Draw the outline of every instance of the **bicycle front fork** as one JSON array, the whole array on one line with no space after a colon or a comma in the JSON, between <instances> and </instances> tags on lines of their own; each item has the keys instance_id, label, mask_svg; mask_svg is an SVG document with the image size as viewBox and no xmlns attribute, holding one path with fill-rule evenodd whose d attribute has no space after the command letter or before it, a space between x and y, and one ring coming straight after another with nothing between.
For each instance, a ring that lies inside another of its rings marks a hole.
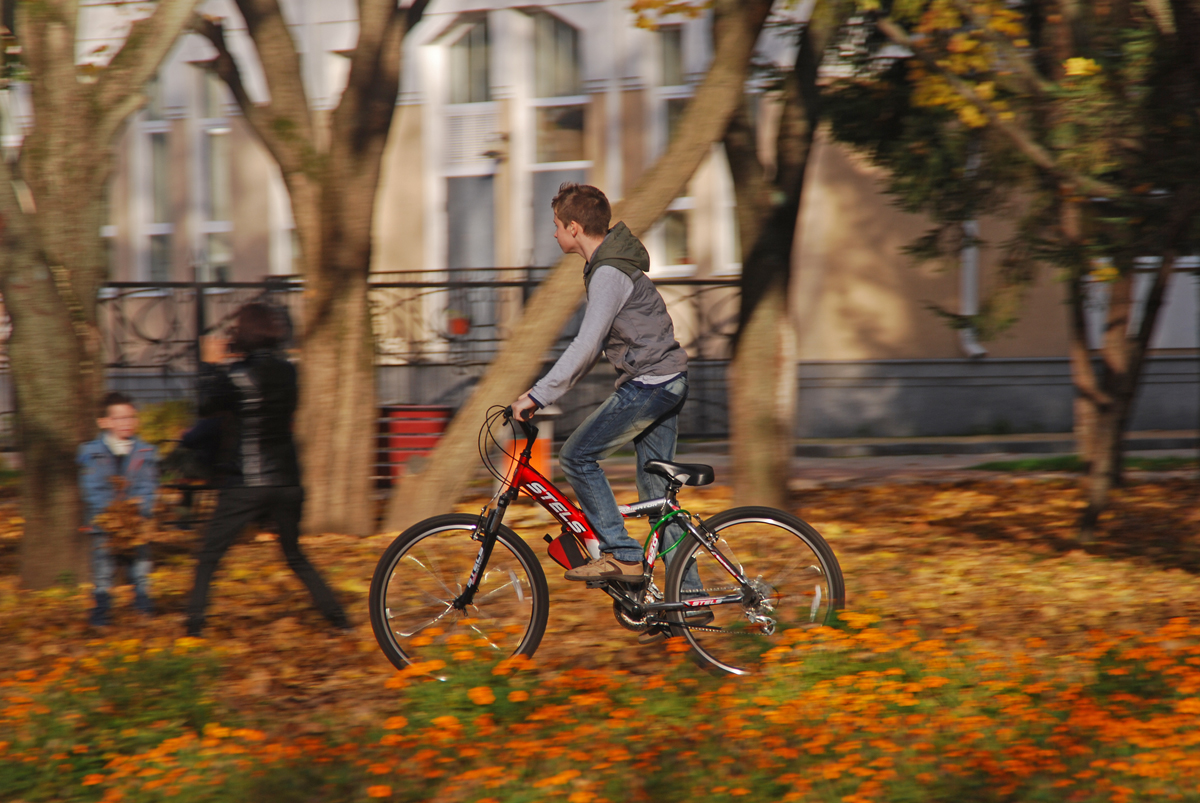
<instances>
[{"instance_id":1,"label":"bicycle front fork","mask_svg":"<svg viewBox=\"0 0 1200 803\"><path fill-rule=\"evenodd\" d=\"M478 553L466 586L462 592L452 603L452 607L460 611L465 611L472 603L496 542L505 511L509 503L509 497L507 493L501 495L495 508L485 514L481 513L476 531L480 545Z\"/></svg>"}]
</instances>

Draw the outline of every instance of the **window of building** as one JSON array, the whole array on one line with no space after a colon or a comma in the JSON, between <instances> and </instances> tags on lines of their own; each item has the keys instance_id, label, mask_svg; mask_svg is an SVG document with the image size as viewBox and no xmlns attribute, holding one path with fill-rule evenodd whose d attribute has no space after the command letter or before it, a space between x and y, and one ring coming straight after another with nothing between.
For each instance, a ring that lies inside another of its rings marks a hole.
<instances>
[{"instance_id":1,"label":"window of building","mask_svg":"<svg viewBox=\"0 0 1200 803\"><path fill-rule=\"evenodd\" d=\"M164 131L154 131L149 134L151 155L151 173L152 223L170 223L172 219L169 180L170 172L169 134Z\"/></svg>"},{"instance_id":2,"label":"window of building","mask_svg":"<svg viewBox=\"0 0 1200 803\"><path fill-rule=\"evenodd\" d=\"M168 281L172 279L172 239L175 211L172 197L171 122L160 118L160 106L153 101L143 115L140 125L141 135L137 156L141 178L134 200L135 217L134 223L142 238L137 276L144 277L150 281ZM155 81L147 86L147 95L153 100L159 97L159 82Z\"/></svg>"},{"instance_id":3,"label":"window of building","mask_svg":"<svg viewBox=\"0 0 1200 803\"><path fill-rule=\"evenodd\" d=\"M228 89L225 83L219 76L207 69L203 69L201 73L202 95L201 101L203 118L208 119L225 118L225 107L228 93Z\"/></svg>"},{"instance_id":4,"label":"window of building","mask_svg":"<svg viewBox=\"0 0 1200 803\"><path fill-rule=\"evenodd\" d=\"M659 33L661 57L660 66L660 81L662 86L681 86L685 84L684 72L682 26L661 26Z\"/></svg>"},{"instance_id":5,"label":"window of building","mask_svg":"<svg viewBox=\"0 0 1200 803\"><path fill-rule=\"evenodd\" d=\"M208 221L227 221L231 219L231 203L229 143L230 128L226 126L214 126L205 128L203 137L206 186L205 210Z\"/></svg>"},{"instance_id":6,"label":"window of building","mask_svg":"<svg viewBox=\"0 0 1200 803\"><path fill-rule=\"evenodd\" d=\"M585 131L587 98L583 94L581 60L578 30L548 12L537 12L532 15L534 23L534 60L536 159L538 163L575 162L586 160Z\"/></svg>"},{"instance_id":7,"label":"window of building","mask_svg":"<svg viewBox=\"0 0 1200 803\"><path fill-rule=\"evenodd\" d=\"M535 77L536 95L541 98L576 96L582 94L582 86L579 51L579 39L577 30L554 15L544 12L534 13Z\"/></svg>"},{"instance_id":8,"label":"window of building","mask_svg":"<svg viewBox=\"0 0 1200 803\"><path fill-rule=\"evenodd\" d=\"M228 119L229 91L223 80L209 70L203 69L199 73L198 119L196 145L198 149L199 169L195 174L198 184L193 193L193 203L198 206L199 225L194 247L199 248L200 264L197 271L200 281L227 282L232 276L233 259L232 236L234 215L232 181L232 128Z\"/></svg>"},{"instance_id":9,"label":"window of building","mask_svg":"<svg viewBox=\"0 0 1200 803\"><path fill-rule=\"evenodd\" d=\"M454 104L487 102L491 100L489 72L489 32L486 20L482 20L469 28L450 48L450 102Z\"/></svg>"},{"instance_id":10,"label":"window of building","mask_svg":"<svg viewBox=\"0 0 1200 803\"><path fill-rule=\"evenodd\" d=\"M232 263L232 256L231 235L227 232L214 232L205 235L205 253L209 274L207 278L211 281L222 282L229 282Z\"/></svg>"},{"instance_id":11,"label":"window of building","mask_svg":"<svg viewBox=\"0 0 1200 803\"><path fill-rule=\"evenodd\" d=\"M171 245L172 235L168 233L162 234L151 234L149 238L149 279L153 282L162 282L169 281L171 277Z\"/></svg>"},{"instance_id":12,"label":"window of building","mask_svg":"<svg viewBox=\"0 0 1200 803\"><path fill-rule=\"evenodd\" d=\"M690 253L689 244L690 211L677 209L666 212L663 222L663 235L664 259L667 266L679 266L692 264L693 260Z\"/></svg>"},{"instance_id":13,"label":"window of building","mask_svg":"<svg viewBox=\"0 0 1200 803\"><path fill-rule=\"evenodd\" d=\"M163 110L162 87L161 82L157 76L148 81L144 90L147 100L145 107L145 118L148 120L158 121L164 119Z\"/></svg>"},{"instance_id":14,"label":"window of building","mask_svg":"<svg viewBox=\"0 0 1200 803\"><path fill-rule=\"evenodd\" d=\"M579 161L585 159L584 132L584 106L542 106L536 109L537 149L536 160L540 163Z\"/></svg>"},{"instance_id":15,"label":"window of building","mask_svg":"<svg viewBox=\"0 0 1200 803\"><path fill-rule=\"evenodd\" d=\"M692 94L692 88L687 84L685 67L683 27L679 25L661 27L657 33L659 62L658 79L658 94L661 101L662 127L662 151L675 136Z\"/></svg>"}]
</instances>

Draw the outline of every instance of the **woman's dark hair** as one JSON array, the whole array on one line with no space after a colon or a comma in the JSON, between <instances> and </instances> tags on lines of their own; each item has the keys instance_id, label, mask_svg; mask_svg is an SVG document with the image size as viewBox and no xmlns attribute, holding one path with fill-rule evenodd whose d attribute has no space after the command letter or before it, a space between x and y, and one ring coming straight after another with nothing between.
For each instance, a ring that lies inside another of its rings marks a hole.
<instances>
[{"instance_id":1,"label":"woman's dark hair","mask_svg":"<svg viewBox=\"0 0 1200 803\"><path fill-rule=\"evenodd\" d=\"M284 329L278 312L268 305L260 302L251 302L241 307L236 313L231 333L230 349L235 352L246 354L258 350L277 348L284 336Z\"/></svg>"}]
</instances>

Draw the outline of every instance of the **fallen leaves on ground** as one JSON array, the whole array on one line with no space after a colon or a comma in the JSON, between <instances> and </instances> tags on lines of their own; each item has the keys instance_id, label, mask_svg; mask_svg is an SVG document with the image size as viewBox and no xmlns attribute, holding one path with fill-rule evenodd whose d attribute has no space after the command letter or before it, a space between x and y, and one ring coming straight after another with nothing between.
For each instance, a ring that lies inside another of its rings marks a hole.
<instances>
[{"instance_id":1,"label":"fallen leaves on ground","mask_svg":"<svg viewBox=\"0 0 1200 803\"><path fill-rule=\"evenodd\" d=\"M424 772L444 800L479 800L516 779L554 799L602 800L603 756L581 736L586 758L570 759L570 744L555 753L534 734L522 749L520 736L540 721L619 724L618 710L632 712L632 722L701 757L708 748L683 732L729 736L732 746L756 744L776 757L738 754L737 762L791 762L789 750L811 756L814 743L835 759L817 763L824 784L861 799L886 799L889 748L871 746L870 717L897 717L914 739L954 733L965 751L921 770L938 779L990 777L988 762L1014 762L1004 784L1050 775L1077 790L1091 777L1160 772L1133 750L1125 768L1071 766L1072 774L1052 773L1023 740L1000 733L1021 710L1038 710L1042 697L1007 687L1017 682L997 670L995 690L964 704L970 685L955 681L955 701L937 696L944 666L965 660L945 645L995 656L990 660L1028 674L1024 686L1055 681L1055 707L1093 723L1151 722L1138 697L1114 685L1118 709L1076 709L1070 683L1168 673L1167 717L1186 714L1200 686L1187 668L1200 660L1182 652L1197 634L1170 621L1199 623L1200 489L1188 479L1142 483L1118 490L1096 545L1082 547L1072 533L1083 498L1067 479L1006 479L807 490L795 495L793 510L825 535L842 563L856 636L831 632L816 649L794 644L778 660L800 679L822 652L851 657L825 685L775 683L769 704L756 698L752 679L712 688L680 670L673 644L642 646L613 619L609 598L566 581L542 548L541 535L557 529L542 509L518 504L506 521L541 555L551 588L550 622L536 658L536 682L505 677L439 693L427 707L462 698L439 718L420 713L423 684L396 689L396 672L378 651L365 606L375 561L394 535L306 537L302 544L349 610L357 629L347 636L328 629L268 533L250 534L227 554L214 586L205 643L178 642L193 565L187 553L160 555L152 580L159 616L144 620L131 610L131 588L119 588L116 624L103 634L86 629L88 595L82 591L18 592L13 555L21 532L15 506L0 506L0 700L7 718L34 716L52 691L79 695L77 717L68 701L52 711L65 720L60 762L79 777L72 796L90 801L155 791L114 776L110 762L123 755L151 779L176 773L162 788L184 783L206 749L225 774L239 772L237 760L264 762L269 745L279 762L315 755L356 765L380 782L364 786L354 779L345 799L388 797ZM107 745L90 740L99 717L124 714L83 710L96 667L187 660L198 688L208 681L191 656L212 658L211 706L252 725L229 737L190 728L187 715L136 725L137 734ZM690 679L711 715L687 724L687 710L640 713L639 688L670 686L686 696ZM922 723L906 723L904 689L864 690L864 672L885 672L871 655L903 662ZM671 763L644 740L606 735L603 729L582 734L607 746L613 767L634 759L619 752L650 749L639 761ZM705 517L732 505L728 488L688 490L684 502ZM718 773L728 784L712 783L710 797L762 799L763 789L739 785L737 764ZM597 720L577 713L570 699L598 687L612 704ZM514 752L507 767L496 750L471 758L488 729L498 729ZM790 718L819 699L822 712L804 727ZM516 707L551 704L562 707L533 720ZM1145 634L1146 645L1103 640L1126 631ZM778 788L779 800L814 781L807 776ZM851 788L842 783L865 766L873 769ZM1102 797L1077 799L1123 799L1114 781ZM864 718L838 721L839 709ZM459 507L478 512L482 499ZM490 775L483 758L500 762ZM406 762L393 769L388 755ZM585 777L565 776L575 766Z\"/></svg>"}]
</instances>

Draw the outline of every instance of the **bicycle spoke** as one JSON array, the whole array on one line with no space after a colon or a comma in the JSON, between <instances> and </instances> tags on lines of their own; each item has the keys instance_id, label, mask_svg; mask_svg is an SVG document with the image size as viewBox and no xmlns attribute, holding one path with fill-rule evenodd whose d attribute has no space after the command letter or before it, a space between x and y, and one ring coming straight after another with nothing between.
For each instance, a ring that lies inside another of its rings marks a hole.
<instances>
[{"instance_id":1,"label":"bicycle spoke","mask_svg":"<svg viewBox=\"0 0 1200 803\"><path fill-rule=\"evenodd\" d=\"M416 661L441 660L446 666L445 673L451 676L470 652L470 639L490 652L510 653L534 649L544 630L548 605L544 574L530 548L503 526L466 612L455 607L477 560L481 544L475 539L478 517L456 515L433 518L398 537L383 555L372 583L371 614L377 640L390 661L400 668Z\"/></svg>"},{"instance_id":2,"label":"bicycle spoke","mask_svg":"<svg viewBox=\"0 0 1200 803\"><path fill-rule=\"evenodd\" d=\"M705 547L693 541L681 556L688 562L672 570L668 591L669 602L734 593L745 593L743 603L706 606L704 614L678 615L673 619L675 631L686 638L700 661L722 671L741 674L754 670L762 654L780 642L780 637L790 629L809 627L827 622L844 597L840 568L827 544L813 528L789 514L765 508L739 508L714 517L704 524L717 538L712 548L743 574L746 591Z\"/></svg>"},{"instance_id":3,"label":"bicycle spoke","mask_svg":"<svg viewBox=\"0 0 1200 803\"><path fill-rule=\"evenodd\" d=\"M429 621L412 630L404 631L395 631L397 635L404 637L410 637L439 622L448 614L453 610L452 605L447 604L444 611Z\"/></svg>"}]
</instances>

